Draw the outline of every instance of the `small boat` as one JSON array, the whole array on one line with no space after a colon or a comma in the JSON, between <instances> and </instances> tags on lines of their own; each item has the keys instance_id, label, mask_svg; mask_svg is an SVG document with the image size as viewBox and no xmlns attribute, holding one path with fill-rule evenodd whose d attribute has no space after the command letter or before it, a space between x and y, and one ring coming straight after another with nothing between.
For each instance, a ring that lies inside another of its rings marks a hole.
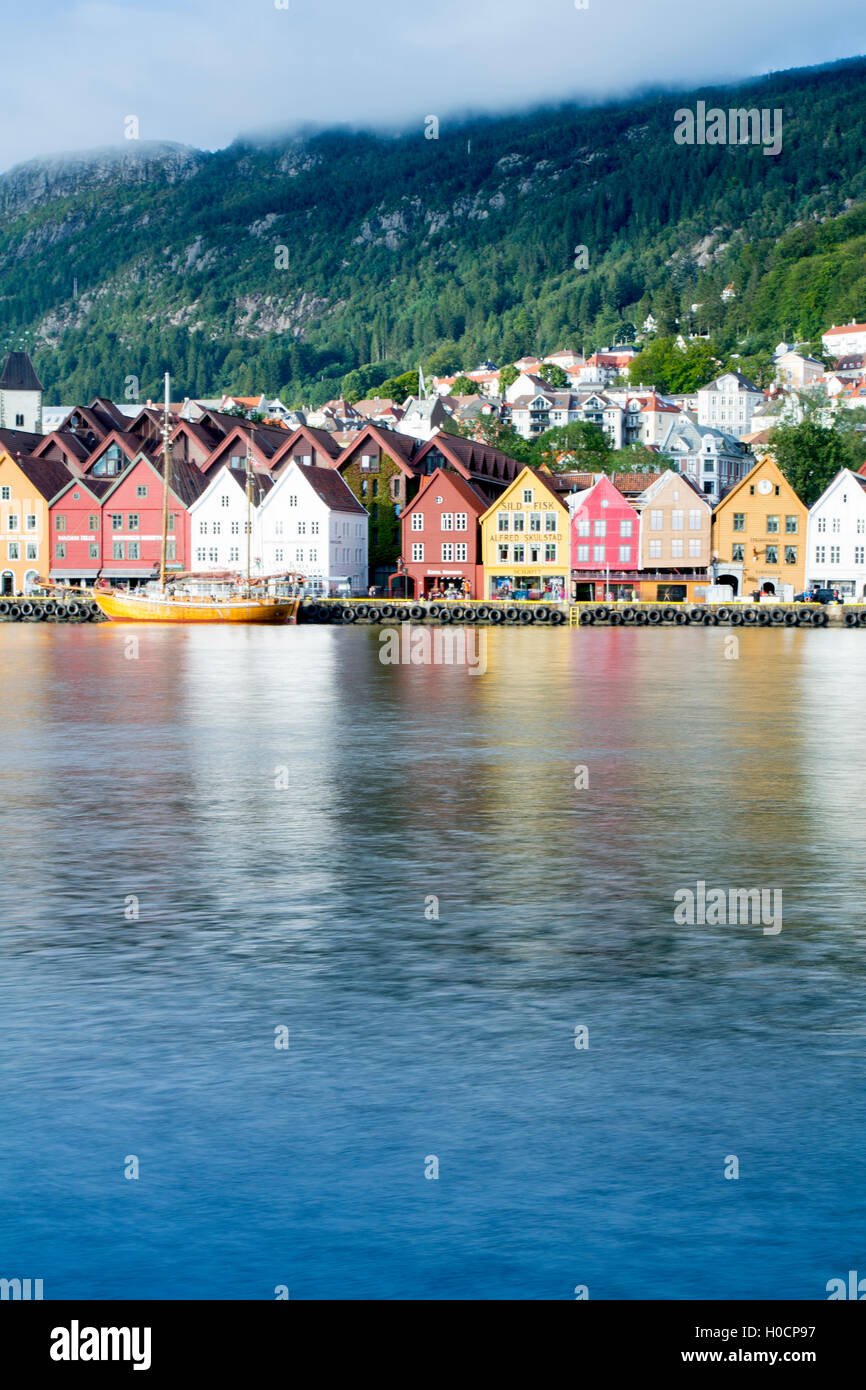
<instances>
[{"instance_id":1,"label":"small boat","mask_svg":"<svg viewBox=\"0 0 866 1390\"><path fill-rule=\"evenodd\" d=\"M169 408L170 380L166 372L165 389L162 545L158 578L138 592L114 588L99 578L92 589L92 597L105 617L114 622L283 624L296 622L300 598L267 593L263 581L251 581L250 570L251 503L254 483L251 458L248 449L246 491L248 507L247 534L247 575L242 588L238 576L176 575L167 580L166 566L171 455L169 441L171 429Z\"/></svg>"}]
</instances>

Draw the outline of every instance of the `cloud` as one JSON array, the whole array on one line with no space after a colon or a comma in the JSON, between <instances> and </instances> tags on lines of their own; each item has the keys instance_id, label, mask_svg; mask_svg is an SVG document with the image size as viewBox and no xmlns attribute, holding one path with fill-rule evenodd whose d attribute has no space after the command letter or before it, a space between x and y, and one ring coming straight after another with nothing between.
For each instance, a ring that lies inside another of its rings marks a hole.
<instances>
[{"instance_id":1,"label":"cloud","mask_svg":"<svg viewBox=\"0 0 866 1390\"><path fill-rule=\"evenodd\" d=\"M443 121L467 111L505 111L565 99L599 100L655 85L686 87L844 57L866 48L866 16L860 0L839 0L831 24L811 0L729 0L723 9L702 10L680 0L590 0L583 11L570 0L290 0L287 9L277 8L284 0L178 0L170 6L157 0L41 0L40 5L20 9L4 38L4 95L0 139L0 169L41 154L103 146L122 142L125 117L138 116L142 140L173 140L213 150L242 133L308 124L403 125L435 112Z\"/></svg>"}]
</instances>

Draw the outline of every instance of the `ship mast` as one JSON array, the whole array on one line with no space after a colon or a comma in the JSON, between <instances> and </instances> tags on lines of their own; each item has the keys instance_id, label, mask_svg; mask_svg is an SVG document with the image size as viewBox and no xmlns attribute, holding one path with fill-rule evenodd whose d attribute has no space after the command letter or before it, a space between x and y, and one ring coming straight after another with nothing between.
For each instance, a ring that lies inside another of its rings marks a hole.
<instances>
[{"instance_id":1,"label":"ship mast","mask_svg":"<svg viewBox=\"0 0 866 1390\"><path fill-rule=\"evenodd\" d=\"M252 466L252 443L250 435L248 440L245 464L247 508L246 537L247 544L246 549L246 594L249 599L251 592L251 517L252 493L254 484Z\"/></svg>"},{"instance_id":2,"label":"ship mast","mask_svg":"<svg viewBox=\"0 0 866 1390\"><path fill-rule=\"evenodd\" d=\"M163 428L163 520L159 583L161 592L165 591L166 563L168 532L169 498L171 458L169 439L171 430L170 419L170 377L168 372L165 372L165 404Z\"/></svg>"}]
</instances>

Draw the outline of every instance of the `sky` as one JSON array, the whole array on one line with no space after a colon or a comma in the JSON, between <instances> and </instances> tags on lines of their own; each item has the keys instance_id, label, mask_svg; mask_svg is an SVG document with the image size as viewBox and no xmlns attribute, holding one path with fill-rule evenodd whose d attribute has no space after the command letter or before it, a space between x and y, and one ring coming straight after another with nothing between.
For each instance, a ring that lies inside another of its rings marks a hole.
<instances>
[{"instance_id":1,"label":"sky","mask_svg":"<svg viewBox=\"0 0 866 1390\"><path fill-rule=\"evenodd\" d=\"M222 148L240 134L337 124L410 127L432 113L442 122L470 111L498 113L566 99L603 100L658 86L685 88L866 53L866 7L861 0L838 0L829 11L812 0L730 0L709 7L693 0L377 0L53 0L21 6L20 0L1 0L3 97L0 109L0 171L37 156L123 144L127 117L136 116L140 140L169 140L206 149Z\"/></svg>"}]
</instances>

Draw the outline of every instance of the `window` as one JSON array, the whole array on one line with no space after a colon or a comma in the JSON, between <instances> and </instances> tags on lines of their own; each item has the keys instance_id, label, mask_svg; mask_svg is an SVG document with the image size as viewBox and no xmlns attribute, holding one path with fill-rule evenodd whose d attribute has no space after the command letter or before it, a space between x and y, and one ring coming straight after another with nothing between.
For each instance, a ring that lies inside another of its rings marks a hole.
<instances>
[{"instance_id":1,"label":"window","mask_svg":"<svg viewBox=\"0 0 866 1390\"><path fill-rule=\"evenodd\" d=\"M603 520L596 520L593 524L593 533L595 537L606 537L606 521L602 519Z\"/></svg>"},{"instance_id":2,"label":"window","mask_svg":"<svg viewBox=\"0 0 866 1390\"><path fill-rule=\"evenodd\" d=\"M454 549L454 557L456 562L466 562L468 558L468 548L467 543L463 542L464 543L456 543Z\"/></svg>"},{"instance_id":3,"label":"window","mask_svg":"<svg viewBox=\"0 0 866 1390\"><path fill-rule=\"evenodd\" d=\"M212 526L212 533L215 535L219 535L221 532L221 523L215 521Z\"/></svg>"},{"instance_id":4,"label":"window","mask_svg":"<svg viewBox=\"0 0 866 1390\"><path fill-rule=\"evenodd\" d=\"M854 550L854 560L855 564L863 564L866 560L866 547L860 546L856 546Z\"/></svg>"},{"instance_id":5,"label":"window","mask_svg":"<svg viewBox=\"0 0 866 1390\"><path fill-rule=\"evenodd\" d=\"M700 530L702 522L702 515L700 510L689 510L689 530Z\"/></svg>"},{"instance_id":6,"label":"window","mask_svg":"<svg viewBox=\"0 0 866 1390\"><path fill-rule=\"evenodd\" d=\"M515 563L524 563L525 559L525 546L521 543L519 544L515 544L513 548L513 557Z\"/></svg>"},{"instance_id":7,"label":"window","mask_svg":"<svg viewBox=\"0 0 866 1390\"><path fill-rule=\"evenodd\" d=\"M148 489L147 485L138 485L136 488L136 496L139 498L146 498L148 495Z\"/></svg>"},{"instance_id":8,"label":"window","mask_svg":"<svg viewBox=\"0 0 866 1390\"><path fill-rule=\"evenodd\" d=\"M577 533L578 537L589 537L590 533L590 522L588 518L580 518L577 523Z\"/></svg>"},{"instance_id":9,"label":"window","mask_svg":"<svg viewBox=\"0 0 866 1390\"><path fill-rule=\"evenodd\" d=\"M525 531L525 517L523 513L515 513L513 516L513 531L521 533Z\"/></svg>"},{"instance_id":10,"label":"window","mask_svg":"<svg viewBox=\"0 0 866 1390\"><path fill-rule=\"evenodd\" d=\"M99 560L100 551L98 543L89 543L89 558L92 560Z\"/></svg>"},{"instance_id":11,"label":"window","mask_svg":"<svg viewBox=\"0 0 866 1390\"><path fill-rule=\"evenodd\" d=\"M99 528L99 516L94 514L88 516L88 521L87 526L88 532L98 532Z\"/></svg>"},{"instance_id":12,"label":"window","mask_svg":"<svg viewBox=\"0 0 866 1390\"><path fill-rule=\"evenodd\" d=\"M671 542L671 556L675 559L683 558L683 541L680 539L673 539Z\"/></svg>"},{"instance_id":13,"label":"window","mask_svg":"<svg viewBox=\"0 0 866 1390\"><path fill-rule=\"evenodd\" d=\"M779 519L778 515L768 515L766 518L766 530L768 534L777 534L779 531Z\"/></svg>"},{"instance_id":14,"label":"window","mask_svg":"<svg viewBox=\"0 0 866 1390\"><path fill-rule=\"evenodd\" d=\"M671 513L671 522L672 530L684 530L684 512L681 510L673 510Z\"/></svg>"},{"instance_id":15,"label":"window","mask_svg":"<svg viewBox=\"0 0 866 1390\"><path fill-rule=\"evenodd\" d=\"M416 543L418 542L412 544L412 560L417 562L418 561L424 561L424 543Z\"/></svg>"},{"instance_id":16,"label":"window","mask_svg":"<svg viewBox=\"0 0 866 1390\"><path fill-rule=\"evenodd\" d=\"M526 489L523 489L522 498L524 505L532 505L533 499L533 491L530 487Z\"/></svg>"},{"instance_id":17,"label":"window","mask_svg":"<svg viewBox=\"0 0 866 1390\"><path fill-rule=\"evenodd\" d=\"M55 559L66 559L66 546L65 542L55 542ZM17 550L17 543L16 548Z\"/></svg>"},{"instance_id":18,"label":"window","mask_svg":"<svg viewBox=\"0 0 866 1390\"><path fill-rule=\"evenodd\" d=\"M208 534L208 525L207 521L201 521L199 524L199 534L203 536Z\"/></svg>"},{"instance_id":19,"label":"window","mask_svg":"<svg viewBox=\"0 0 866 1390\"><path fill-rule=\"evenodd\" d=\"M117 531L122 530L123 524L123 518L121 514L111 514L110 519L111 531Z\"/></svg>"},{"instance_id":20,"label":"window","mask_svg":"<svg viewBox=\"0 0 866 1390\"><path fill-rule=\"evenodd\" d=\"M544 558L546 563L556 562L557 558L557 544L554 542L546 542L544 549Z\"/></svg>"},{"instance_id":21,"label":"window","mask_svg":"<svg viewBox=\"0 0 866 1390\"><path fill-rule=\"evenodd\" d=\"M732 546L732 561L744 561L744 544L740 543L734 543Z\"/></svg>"},{"instance_id":22,"label":"window","mask_svg":"<svg viewBox=\"0 0 866 1390\"><path fill-rule=\"evenodd\" d=\"M139 514L128 514L128 530L132 531L136 531L140 529L140 521Z\"/></svg>"},{"instance_id":23,"label":"window","mask_svg":"<svg viewBox=\"0 0 866 1390\"><path fill-rule=\"evenodd\" d=\"M833 517L831 524L831 531L834 533L839 533L841 526L841 520L837 517Z\"/></svg>"},{"instance_id":24,"label":"window","mask_svg":"<svg viewBox=\"0 0 866 1390\"><path fill-rule=\"evenodd\" d=\"M797 562L797 547L788 545L784 549L785 565L795 565Z\"/></svg>"},{"instance_id":25,"label":"window","mask_svg":"<svg viewBox=\"0 0 866 1390\"><path fill-rule=\"evenodd\" d=\"M455 513L454 518L454 527L455 531L466 531L468 528L468 514L464 513Z\"/></svg>"},{"instance_id":26,"label":"window","mask_svg":"<svg viewBox=\"0 0 866 1390\"><path fill-rule=\"evenodd\" d=\"M277 548L275 551L275 561L282 563L284 558L284 553L282 548Z\"/></svg>"},{"instance_id":27,"label":"window","mask_svg":"<svg viewBox=\"0 0 866 1390\"><path fill-rule=\"evenodd\" d=\"M424 517L422 513L418 512L413 512L411 516L411 530L415 532L424 530Z\"/></svg>"},{"instance_id":28,"label":"window","mask_svg":"<svg viewBox=\"0 0 866 1390\"><path fill-rule=\"evenodd\" d=\"M38 557L38 547L36 543L31 541L26 543L25 549L26 551L26 559L35 561Z\"/></svg>"},{"instance_id":29,"label":"window","mask_svg":"<svg viewBox=\"0 0 866 1390\"><path fill-rule=\"evenodd\" d=\"M856 522L856 530L857 534L863 534L866 529L866 521L862 518L858 518Z\"/></svg>"},{"instance_id":30,"label":"window","mask_svg":"<svg viewBox=\"0 0 866 1390\"><path fill-rule=\"evenodd\" d=\"M579 545L577 548L577 556L579 562L589 562L589 545Z\"/></svg>"},{"instance_id":31,"label":"window","mask_svg":"<svg viewBox=\"0 0 866 1390\"><path fill-rule=\"evenodd\" d=\"M212 547L208 549L208 561L211 563L217 563L219 556L218 548Z\"/></svg>"},{"instance_id":32,"label":"window","mask_svg":"<svg viewBox=\"0 0 866 1390\"><path fill-rule=\"evenodd\" d=\"M124 541L114 541L112 544L112 558L115 560L123 560L125 557Z\"/></svg>"},{"instance_id":33,"label":"window","mask_svg":"<svg viewBox=\"0 0 866 1390\"><path fill-rule=\"evenodd\" d=\"M361 469L368 472L377 471L379 466L379 462L377 457L369 455L362 455L360 462Z\"/></svg>"},{"instance_id":34,"label":"window","mask_svg":"<svg viewBox=\"0 0 866 1390\"><path fill-rule=\"evenodd\" d=\"M619 560L626 563L630 562L631 556L631 547L627 545L619 547Z\"/></svg>"},{"instance_id":35,"label":"window","mask_svg":"<svg viewBox=\"0 0 866 1390\"><path fill-rule=\"evenodd\" d=\"M230 498L228 494L221 494L220 501L220 505L223 507L228 507L230 504Z\"/></svg>"},{"instance_id":36,"label":"window","mask_svg":"<svg viewBox=\"0 0 866 1390\"><path fill-rule=\"evenodd\" d=\"M549 533L555 533L557 529L557 518L555 513L551 511L545 514L545 531Z\"/></svg>"},{"instance_id":37,"label":"window","mask_svg":"<svg viewBox=\"0 0 866 1390\"><path fill-rule=\"evenodd\" d=\"M661 540L649 540L649 557L652 559L660 559L662 552L662 544Z\"/></svg>"},{"instance_id":38,"label":"window","mask_svg":"<svg viewBox=\"0 0 866 1390\"><path fill-rule=\"evenodd\" d=\"M454 556L454 548L452 543L443 543L441 547L441 558L443 562L453 562Z\"/></svg>"},{"instance_id":39,"label":"window","mask_svg":"<svg viewBox=\"0 0 866 1390\"><path fill-rule=\"evenodd\" d=\"M200 563L205 561L206 553L204 548L200 547L196 549L196 561Z\"/></svg>"},{"instance_id":40,"label":"window","mask_svg":"<svg viewBox=\"0 0 866 1390\"><path fill-rule=\"evenodd\" d=\"M229 563L237 563L239 560L239 547L230 547L229 552ZM281 554L277 558L281 558Z\"/></svg>"},{"instance_id":41,"label":"window","mask_svg":"<svg viewBox=\"0 0 866 1390\"><path fill-rule=\"evenodd\" d=\"M825 547L823 546L817 546L815 552L815 560L816 564L823 564L825 560Z\"/></svg>"},{"instance_id":42,"label":"window","mask_svg":"<svg viewBox=\"0 0 866 1390\"><path fill-rule=\"evenodd\" d=\"M290 495L288 499L288 505L291 507L297 507L297 495Z\"/></svg>"},{"instance_id":43,"label":"window","mask_svg":"<svg viewBox=\"0 0 866 1390\"><path fill-rule=\"evenodd\" d=\"M35 514L27 514L25 518L25 530L35 531L37 528L37 518Z\"/></svg>"},{"instance_id":44,"label":"window","mask_svg":"<svg viewBox=\"0 0 866 1390\"><path fill-rule=\"evenodd\" d=\"M314 520L311 524L311 534L316 535L319 533L319 522ZM358 523L357 528L357 534L360 535L361 533L361 527Z\"/></svg>"},{"instance_id":45,"label":"window","mask_svg":"<svg viewBox=\"0 0 866 1390\"><path fill-rule=\"evenodd\" d=\"M774 544L768 544L766 548L765 559L767 565L778 565L778 546Z\"/></svg>"},{"instance_id":46,"label":"window","mask_svg":"<svg viewBox=\"0 0 866 1390\"><path fill-rule=\"evenodd\" d=\"M632 520L622 520L620 523L620 538L632 537Z\"/></svg>"},{"instance_id":47,"label":"window","mask_svg":"<svg viewBox=\"0 0 866 1390\"><path fill-rule=\"evenodd\" d=\"M840 563L840 547L835 545L830 547L830 564L836 564Z\"/></svg>"},{"instance_id":48,"label":"window","mask_svg":"<svg viewBox=\"0 0 866 1390\"><path fill-rule=\"evenodd\" d=\"M529 518L529 528L530 532L541 532L541 514L538 512L531 512Z\"/></svg>"},{"instance_id":49,"label":"window","mask_svg":"<svg viewBox=\"0 0 866 1390\"><path fill-rule=\"evenodd\" d=\"M296 562L303 562L304 556L304 552L303 548L296 548L295 553L295 558Z\"/></svg>"},{"instance_id":50,"label":"window","mask_svg":"<svg viewBox=\"0 0 866 1390\"><path fill-rule=\"evenodd\" d=\"M499 543L497 549L497 557L498 563L507 563L509 556L509 548L507 544L503 544Z\"/></svg>"},{"instance_id":51,"label":"window","mask_svg":"<svg viewBox=\"0 0 866 1390\"><path fill-rule=\"evenodd\" d=\"M4 485L0 490L0 500L7 501L11 500L11 486Z\"/></svg>"},{"instance_id":52,"label":"window","mask_svg":"<svg viewBox=\"0 0 866 1390\"><path fill-rule=\"evenodd\" d=\"M505 512L500 512L498 515L498 530L501 532L506 532L510 530L509 513Z\"/></svg>"},{"instance_id":53,"label":"window","mask_svg":"<svg viewBox=\"0 0 866 1390\"><path fill-rule=\"evenodd\" d=\"M733 513L733 530L736 532L745 532L745 513Z\"/></svg>"},{"instance_id":54,"label":"window","mask_svg":"<svg viewBox=\"0 0 866 1390\"><path fill-rule=\"evenodd\" d=\"M593 561L603 563L605 559L605 546L593 546Z\"/></svg>"},{"instance_id":55,"label":"window","mask_svg":"<svg viewBox=\"0 0 866 1390\"><path fill-rule=\"evenodd\" d=\"M824 533L826 530L826 518L822 517L817 520L817 531L820 533Z\"/></svg>"},{"instance_id":56,"label":"window","mask_svg":"<svg viewBox=\"0 0 866 1390\"><path fill-rule=\"evenodd\" d=\"M131 560L138 560L141 558L140 553L140 541L130 541L128 544L128 558Z\"/></svg>"},{"instance_id":57,"label":"window","mask_svg":"<svg viewBox=\"0 0 866 1390\"><path fill-rule=\"evenodd\" d=\"M453 528L453 514L449 512L443 512L441 515L441 531L451 531Z\"/></svg>"},{"instance_id":58,"label":"window","mask_svg":"<svg viewBox=\"0 0 866 1390\"><path fill-rule=\"evenodd\" d=\"M786 515L785 520L785 530L786 534L796 534L798 530L798 517L795 515Z\"/></svg>"},{"instance_id":59,"label":"window","mask_svg":"<svg viewBox=\"0 0 866 1390\"><path fill-rule=\"evenodd\" d=\"M55 528L57 532L66 532L66 518L65 514L58 514L55 518ZM10 529L17 529L17 517L15 520L15 526L12 525L12 519L10 518Z\"/></svg>"},{"instance_id":60,"label":"window","mask_svg":"<svg viewBox=\"0 0 866 1390\"><path fill-rule=\"evenodd\" d=\"M701 540L690 539L688 543L689 547L689 558L700 558L701 554Z\"/></svg>"}]
</instances>

